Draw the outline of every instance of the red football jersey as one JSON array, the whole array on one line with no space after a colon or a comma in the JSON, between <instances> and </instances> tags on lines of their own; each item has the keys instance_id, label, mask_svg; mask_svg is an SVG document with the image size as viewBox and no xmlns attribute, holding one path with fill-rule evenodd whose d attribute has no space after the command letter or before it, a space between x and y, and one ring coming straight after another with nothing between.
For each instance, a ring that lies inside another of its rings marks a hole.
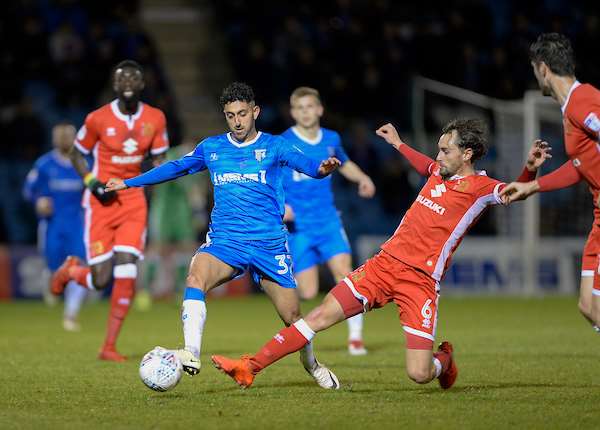
<instances>
[{"instance_id":1,"label":"red football jersey","mask_svg":"<svg viewBox=\"0 0 600 430\"><path fill-rule=\"evenodd\" d=\"M600 147L599 143L600 123L600 91L591 85L575 82L571 88L565 102L562 107L565 145L566 152L573 164L580 174L587 182L596 203L600 189ZM595 217L600 219L600 209L595 207Z\"/></svg>"},{"instance_id":2,"label":"red football jersey","mask_svg":"<svg viewBox=\"0 0 600 430\"><path fill-rule=\"evenodd\" d=\"M137 112L133 115L125 115L118 109L118 100L114 100L91 113L87 116L84 124L79 130L74 144L82 153L87 154L93 151L94 161L92 171L99 180L104 182L113 177L127 179L140 174L142 160L148 151L155 156L168 150L169 146L165 117L162 111L147 104L139 102ZM126 190L124 194L136 194L140 194L141 189L136 190Z\"/></svg>"},{"instance_id":3,"label":"red football jersey","mask_svg":"<svg viewBox=\"0 0 600 430\"><path fill-rule=\"evenodd\" d=\"M432 173L413 204L406 213L393 236L382 245L382 249L397 259L430 275L433 279L440 281L449 266L451 256L462 240L464 235L490 205L502 204L498 194L504 183L486 176L485 172L463 177L454 176L446 181L440 176L438 163L432 163L428 169Z\"/></svg>"}]
</instances>

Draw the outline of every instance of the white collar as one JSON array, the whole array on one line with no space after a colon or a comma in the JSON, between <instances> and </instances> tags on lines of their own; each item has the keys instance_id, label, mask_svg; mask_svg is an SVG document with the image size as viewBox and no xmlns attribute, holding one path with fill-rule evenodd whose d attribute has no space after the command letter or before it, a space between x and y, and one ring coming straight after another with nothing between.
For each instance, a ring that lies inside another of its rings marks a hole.
<instances>
[{"instance_id":1,"label":"white collar","mask_svg":"<svg viewBox=\"0 0 600 430\"><path fill-rule=\"evenodd\" d=\"M254 143L261 137L262 133L261 131L258 131L257 134L254 139L244 142L238 142L232 137L231 132L228 132L226 136L230 143L239 148L245 147L253 144Z\"/></svg>"},{"instance_id":2,"label":"white collar","mask_svg":"<svg viewBox=\"0 0 600 430\"><path fill-rule=\"evenodd\" d=\"M141 115L143 111L143 103L139 101L135 115L126 115L121 112L118 105L118 99L114 99L110 104L113 114L119 119L127 123L128 130L132 130L135 122Z\"/></svg>"},{"instance_id":3,"label":"white collar","mask_svg":"<svg viewBox=\"0 0 600 430\"><path fill-rule=\"evenodd\" d=\"M566 98L564 103L561 107L561 110L563 114L565 113L567 106L568 103L573 91L579 86L582 84L580 82L576 80L572 85L569 90Z\"/></svg>"},{"instance_id":4,"label":"white collar","mask_svg":"<svg viewBox=\"0 0 600 430\"><path fill-rule=\"evenodd\" d=\"M296 126L292 126L294 127L291 127L292 132L301 140L311 145L316 145L320 143L322 139L323 133L321 128L319 128L317 135L313 140L302 135L301 135Z\"/></svg>"}]
</instances>

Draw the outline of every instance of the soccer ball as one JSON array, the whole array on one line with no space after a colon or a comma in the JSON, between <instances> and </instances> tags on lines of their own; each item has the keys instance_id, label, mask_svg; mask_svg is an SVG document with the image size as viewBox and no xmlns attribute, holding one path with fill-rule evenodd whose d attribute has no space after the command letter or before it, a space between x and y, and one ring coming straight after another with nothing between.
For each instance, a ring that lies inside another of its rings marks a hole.
<instances>
[{"instance_id":1,"label":"soccer ball","mask_svg":"<svg viewBox=\"0 0 600 430\"><path fill-rule=\"evenodd\" d=\"M143 357L140 363L139 372L141 378L144 384L150 389L163 392L172 389L177 385L183 374L183 370L181 362L174 352L157 346Z\"/></svg>"}]
</instances>

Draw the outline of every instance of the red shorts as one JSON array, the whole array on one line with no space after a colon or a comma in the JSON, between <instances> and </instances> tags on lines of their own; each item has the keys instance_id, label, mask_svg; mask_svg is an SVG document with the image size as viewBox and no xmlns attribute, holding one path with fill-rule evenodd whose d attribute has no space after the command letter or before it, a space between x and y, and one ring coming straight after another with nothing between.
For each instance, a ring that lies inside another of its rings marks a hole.
<instances>
[{"instance_id":1,"label":"red shorts","mask_svg":"<svg viewBox=\"0 0 600 430\"><path fill-rule=\"evenodd\" d=\"M392 301L397 305L400 319L407 338L407 348L414 349L431 349L434 343L437 320L438 293L439 283L425 273L405 264L383 251L382 251L350 274L331 291L333 295L341 305L347 318L360 312L382 307Z\"/></svg>"},{"instance_id":2,"label":"red shorts","mask_svg":"<svg viewBox=\"0 0 600 430\"><path fill-rule=\"evenodd\" d=\"M599 261L598 256L600 253L600 227L594 222L583 250L582 257L582 264L581 275L582 277L593 276L599 268Z\"/></svg>"},{"instance_id":3,"label":"red shorts","mask_svg":"<svg viewBox=\"0 0 600 430\"><path fill-rule=\"evenodd\" d=\"M133 254L142 259L146 238L147 216L147 206L145 197L139 197L123 199L118 198L109 205L103 206L91 195L85 210L84 240L86 247L87 261L89 265L98 264L111 258L115 252L121 252Z\"/></svg>"}]
</instances>

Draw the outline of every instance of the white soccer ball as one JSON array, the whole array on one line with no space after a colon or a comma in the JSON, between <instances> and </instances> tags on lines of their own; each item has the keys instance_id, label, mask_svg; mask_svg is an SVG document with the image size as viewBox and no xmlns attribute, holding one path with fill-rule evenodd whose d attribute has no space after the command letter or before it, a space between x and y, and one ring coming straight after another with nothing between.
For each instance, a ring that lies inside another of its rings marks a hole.
<instances>
[{"instance_id":1,"label":"white soccer ball","mask_svg":"<svg viewBox=\"0 0 600 430\"><path fill-rule=\"evenodd\" d=\"M183 372L182 363L173 351L164 349L160 347L156 347L145 355L140 362L139 373L144 384L150 389L163 392L171 389L175 387L181 379Z\"/></svg>"}]
</instances>

